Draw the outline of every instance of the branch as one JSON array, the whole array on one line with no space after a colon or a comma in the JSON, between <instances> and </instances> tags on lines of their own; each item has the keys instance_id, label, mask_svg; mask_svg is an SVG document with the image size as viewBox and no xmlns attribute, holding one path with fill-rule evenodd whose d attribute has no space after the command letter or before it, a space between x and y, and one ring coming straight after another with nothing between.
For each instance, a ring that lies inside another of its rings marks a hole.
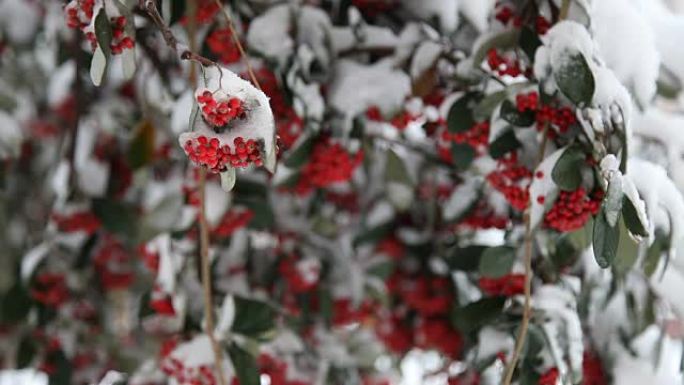
<instances>
[{"instance_id":1,"label":"branch","mask_svg":"<svg viewBox=\"0 0 684 385\"><path fill-rule=\"evenodd\" d=\"M531 226L530 200L528 200L524 216L525 232L524 242L525 254L524 258L525 272L524 301L522 319L519 332L516 338L513 355L506 367L505 376L502 385L510 385L525 342L529 326L532 311L531 306L532 257L533 230ZM548 139L548 124L546 124L542 133L543 137L538 156L536 168L543 161L545 149Z\"/></svg>"},{"instance_id":2,"label":"branch","mask_svg":"<svg viewBox=\"0 0 684 385\"><path fill-rule=\"evenodd\" d=\"M205 57L195 53L190 49L179 43L173 33L164 21L157 8L154 0L139 0L139 5L148 15L160 31L167 46L173 50L178 56L180 60L188 60L198 62L205 66L217 65L215 62Z\"/></svg>"}]
</instances>

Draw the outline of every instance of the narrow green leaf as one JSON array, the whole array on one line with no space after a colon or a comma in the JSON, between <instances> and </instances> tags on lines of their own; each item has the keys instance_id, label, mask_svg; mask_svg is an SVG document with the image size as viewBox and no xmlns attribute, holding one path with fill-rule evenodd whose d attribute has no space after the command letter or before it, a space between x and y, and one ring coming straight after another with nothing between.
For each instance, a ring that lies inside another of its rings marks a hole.
<instances>
[{"instance_id":1,"label":"narrow green leaf","mask_svg":"<svg viewBox=\"0 0 684 385\"><path fill-rule=\"evenodd\" d=\"M469 168L475 158L476 153L474 149L469 145L465 143L455 143L455 142L451 144L451 152L454 165L458 170L465 170Z\"/></svg>"},{"instance_id":2,"label":"narrow green leaf","mask_svg":"<svg viewBox=\"0 0 684 385\"><path fill-rule=\"evenodd\" d=\"M487 297L462 307L456 307L452 309L451 315L451 319L454 326L464 333L469 333L477 330L482 326L491 322L498 317L501 313L506 300L506 297Z\"/></svg>"},{"instance_id":3,"label":"narrow green leaf","mask_svg":"<svg viewBox=\"0 0 684 385\"><path fill-rule=\"evenodd\" d=\"M1 323L5 323L14 324L24 319L28 314L33 303L27 291L19 280L0 298L0 319Z\"/></svg>"},{"instance_id":4,"label":"narrow green leaf","mask_svg":"<svg viewBox=\"0 0 684 385\"><path fill-rule=\"evenodd\" d=\"M605 268L611 266L616 256L620 235L619 227L618 225L611 227L606 220L604 207L602 206L594 221L593 238L593 249L597 263L600 267Z\"/></svg>"},{"instance_id":5,"label":"narrow green leaf","mask_svg":"<svg viewBox=\"0 0 684 385\"><path fill-rule=\"evenodd\" d=\"M248 352L234 343L229 345L227 350L239 381L240 385L260 385L260 375L255 358Z\"/></svg>"},{"instance_id":6,"label":"narrow green leaf","mask_svg":"<svg viewBox=\"0 0 684 385\"><path fill-rule=\"evenodd\" d=\"M527 127L535 123L535 113L531 110L527 110L523 112L519 111L513 102L507 99L502 102L500 113L500 117L509 123L515 126L520 127Z\"/></svg>"},{"instance_id":7,"label":"narrow green leaf","mask_svg":"<svg viewBox=\"0 0 684 385\"><path fill-rule=\"evenodd\" d=\"M110 58L111 52L112 31L110 23L104 7L102 7L95 18L94 31L95 35L98 45L102 50L108 60Z\"/></svg>"},{"instance_id":8,"label":"narrow green leaf","mask_svg":"<svg viewBox=\"0 0 684 385\"><path fill-rule=\"evenodd\" d=\"M92 208L94 213L102 223L104 228L114 233L124 235L133 238L137 233L137 215L134 208L118 201L104 198L93 199L93 204Z\"/></svg>"},{"instance_id":9,"label":"narrow green leaf","mask_svg":"<svg viewBox=\"0 0 684 385\"><path fill-rule=\"evenodd\" d=\"M464 95L453 103L450 108L447 117L448 130L453 133L467 131L474 125L473 108L478 103L482 96L480 92L469 92Z\"/></svg>"},{"instance_id":10,"label":"narrow green leaf","mask_svg":"<svg viewBox=\"0 0 684 385\"><path fill-rule=\"evenodd\" d=\"M488 248L486 246L476 245L468 246L454 249L452 253L446 259L447 264L451 270L468 271L474 271L478 269L483 252Z\"/></svg>"},{"instance_id":11,"label":"narrow green leaf","mask_svg":"<svg viewBox=\"0 0 684 385\"><path fill-rule=\"evenodd\" d=\"M485 250L482 254L479 265L479 271L482 276L492 278L499 278L509 273L515 261L515 251L513 248L506 246L501 246L497 247L491 247Z\"/></svg>"},{"instance_id":12,"label":"narrow green leaf","mask_svg":"<svg viewBox=\"0 0 684 385\"><path fill-rule=\"evenodd\" d=\"M37 349L36 345L32 337L28 335L24 335L19 344L17 352L17 360L16 364L18 369L21 369L29 366L34 357L36 353Z\"/></svg>"},{"instance_id":13,"label":"narrow green leaf","mask_svg":"<svg viewBox=\"0 0 684 385\"><path fill-rule=\"evenodd\" d=\"M581 106L589 105L592 101L595 89L595 80L590 68L583 54L579 52L569 56L554 72L554 76L557 84L561 92L571 101L576 105Z\"/></svg>"},{"instance_id":14,"label":"narrow green leaf","mask_svg":"<svg viewBox=\"0 0 684 385\"><path fill-rule=\"evenodd\" d=\"M135 135L131 141L128 153L128 157L129 164L133 169L137 169L145 165L151 161L154 155L155 135L155 129L149 120L144 120L136 127Z\"/></svg>"},{"instance_id":15,"label":"narrow green leaf","mask_svg":"<svg viewBox=\"0 0 684 385\"><path fill-rule=\"evenodd\" d=\"M309 136L303 139L296 147L289 151L287 158L283 162L284 165L289 168L298 168L302 166L307 162L310 155L312 151L315 142L315 138L313 136Z\"/></svg>"},{"instance_id":16,"label":"narrow green leaf","mask_svg":"<svg viewBox=\"0 0 684 385\"><path fill-rule=\"evenodd\" d=\"M526 54L531 61L534 61L536 51L538 47L542 45L542 43L537 33L536 33L530 28L525 26L520 30L519 45Z\"/></svg>"},{"instance_id":17,"label":"narrow green leaf","mask_svg":"<svg viewBox=\"0 0 684 385\"><path fill-rule=\"evenodd\" d=\"M385 172L385 180L388 182L396 182L402 184L408 185L412 185L413 183L406 166L403 160L391 149L387 151L387 156Z\"/></svg>"},{"instance_id":18,"label":"narrow green leaf","mask_svg":"<svg viewBox=\"0 0 684 385\"><path fill-rule=\"evenodd\" d=\"M276 311L269 305L260 301L236 296L234 299L236 312L234 321L231 328L233 332L256 338L273 329L275 325Z\"/></svg>"},{"instance_id":19,"label":"narrow green leaf","mask_svg":"<svg viewBox=\"0 0 684 385\"><path fill-rule=\"evenodd\" d=\"M579 146L570 146L562 154L555 165L552 171L552 179L561 190L568 191L574 191L578 189L582 181L582 167L585 163L586 156Z\"/></svg>"},{"instance_id":20,"label":"narrow green leaf","mask_svg":"<svg viewBox=\"0 0 684 385\"><path fill-rule=\"evenodd\" d=\"M645 226L641 221L638 216L637 211L631 200L624 194L623 200L622 213L624 220L628 230L633 234L639 236L645 237L649 235L647 230Z\"/></svg>"},{"instance_id":21,"label":"narrow green leaf","mask_svg":"<svg viewBox=\"0 0 684 385\"><path fill-rule=\"evenodd\" d=\"M489 149L490 156L495 159L499 159L506 154L520 147L521 145L512 129L509 129L501 135L495 140L490 144Z\"/></svg>"}]
</instances>

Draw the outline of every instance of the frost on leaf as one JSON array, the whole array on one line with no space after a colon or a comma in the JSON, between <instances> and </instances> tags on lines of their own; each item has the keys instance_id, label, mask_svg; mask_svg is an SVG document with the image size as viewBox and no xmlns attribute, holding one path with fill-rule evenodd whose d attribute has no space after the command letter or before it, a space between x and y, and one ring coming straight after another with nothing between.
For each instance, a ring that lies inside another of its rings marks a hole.
<instances>
[{"instance_id":1,"label":"frost on leaf","mask_svg":"<svg viewBox=\"0 0 684 385\"><path fill-rule=\"evenodd\" d=\"M212 66L204 69L204 85L195 91L195 99L198 105L191 115L190 131L182 133L179 138L179 142L192 162L216 173L225 173L222 179L224 186L229 187L235 180L228 169L246 167L251 164L264 167L271 172L275 172L275 137L274 120L267 96L251 84L226 68Z\"/></svg>"}]
</instances>

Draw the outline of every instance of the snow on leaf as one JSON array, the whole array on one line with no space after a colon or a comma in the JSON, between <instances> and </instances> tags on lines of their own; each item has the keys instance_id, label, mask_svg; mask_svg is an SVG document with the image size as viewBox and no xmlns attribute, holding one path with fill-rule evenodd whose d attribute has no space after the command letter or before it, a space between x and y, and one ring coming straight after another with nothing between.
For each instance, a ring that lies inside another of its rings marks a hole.
<instances>
[{"instance_id":1,"label":"snow on leaf","mask_svg":"<svg viewBox=\"0 0 684 385\"><path fill-rule=\"evenodd\" d=\"M593 97L595 89L595 82L594 77L585 57L580 53L574 53L563 57L563 62L558 64L554 71L555 80L562 93L576 105L588 105L591 101Z\"/></svg>"},{"instance_id":2,"label":"snow on leaf","mask_svg":"<svg viewBox=\"0 0 684 385\"><path fill-rule=\"evenodd\" d=\"M221 185L222 189L226 192L230 192L235 185L236 181L236 173L235 168L229 167L226 170L220 173Z\"/></svg>"},{"instance_id":3,"label":"snow on leaf","mask_svg":"<svg viewBox=\"0 0 684 385\"><path fill-rule=\"evenodd\" d=\"M92 81L95 86L99 86L105 73L107 65L107 58L102 49L98 46L95 51L92 58L90 69L90 76Z\"/></svg>"},{"instance_id":4,"label":"snow on leaf","mask_svg":"<svg viewBox=\"0 0 684 385\"><path fill-rule=\"evenodd\" d=\"M443 215L445 220L453 220L458 218L461 216L470 208L475 204L478 198L478 194L481 183L481 181L476 178L469 178L464 182L453 190L453 191L443 207Z\"/></svg>"},{"instance_id":5,"label":"snow on leaf","mask_svg":"<svg viewBox=\"0 0 684 385\"><path fill-rule=\"evenodd\" d=\"M44 259L47 255L50 250L50 243L44 242L29 250L24 256L21 261L21 280L27 282L35 270L38 266Z\"/></svg>"},{"instance_id":6,"label":"snow on leaf","mask_svg":"<svg viewBox=\"0 0 684 385\"><path fill-rule=\"evenodd\" d=\"M215 330L215 335L219 338L224 338L225 334L229 331L232 325L235 318L236 307L235 303L234 298L231 294L227 294L224 298L221 308L217 323Z\"/></svg>"},{"instance_id":7,"label":"snow on leaf","mask_svg":"<svg viewBox=\"0 0 684 385\"><path fill-rule=\"evenodd\" d=\"M540 174L541 178L534 177L529 189L530 203L530 223L533 229L541 222L547 207L551 206L557 197L559 188L553 180L552 172L559 159L568 147L564 147L557 150L542 161L533 173L535 176Z\"/></svg>"}]
</instances>

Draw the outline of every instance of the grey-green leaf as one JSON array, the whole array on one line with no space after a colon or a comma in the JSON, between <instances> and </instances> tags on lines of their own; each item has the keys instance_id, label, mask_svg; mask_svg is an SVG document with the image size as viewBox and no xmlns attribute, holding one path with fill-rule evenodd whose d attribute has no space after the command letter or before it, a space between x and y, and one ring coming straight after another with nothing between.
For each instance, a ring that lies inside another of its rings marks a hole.
<instances>
[{"instance_id":1,"label":"grey-green leaf","mask_svg":"<svg viewBox=\"0 0 684 385\"><path fill-rule=\"evenodd\" d=\"M513 248L505 246L501 246L497 247L492 247L485 250L481 257L479 265L479 271L482 276L492 278L499 278L509 273L515 261L515 251Z\"/></svg>"},{"instance_id":2,"label":"grey-green leaf","mask_svg":"<svg viewBox=\"0 0 684 385\"><path fill-rule=\"evenodd\" d=\"M575 191L580 185L582 181L582 166L586 157L579 146L572 146L565 150L552 170L552 179L561 190L568 191Z\"/></svg>"},{"instance_id":3,"label":"grey-green leaf","mask_svg":"<svg viewBox=\"0 0 684 385\"><path fill-rule=\"evenodd\" d=\"M589 105L592 101L595 89L595 80L590 68L585 57L581 53L577 52L568 56L564 62L554 71L554 76L557 84L561 92L571 101L576 105Z\"/></svg>"},{"instance_id":4,"label":"grey-green leaf","mask_svg":"<svg viewBox=\"0 0 684 385\"><path fill-rule=\"evenodd\" d=\"M600 267L605 268L609 267L615 259L620 237L620 230L618 225L612 226L606 220L604 207L602 206L594 221L593 236L593 249L596 261Z\"/></svg>"}]
</instances>

